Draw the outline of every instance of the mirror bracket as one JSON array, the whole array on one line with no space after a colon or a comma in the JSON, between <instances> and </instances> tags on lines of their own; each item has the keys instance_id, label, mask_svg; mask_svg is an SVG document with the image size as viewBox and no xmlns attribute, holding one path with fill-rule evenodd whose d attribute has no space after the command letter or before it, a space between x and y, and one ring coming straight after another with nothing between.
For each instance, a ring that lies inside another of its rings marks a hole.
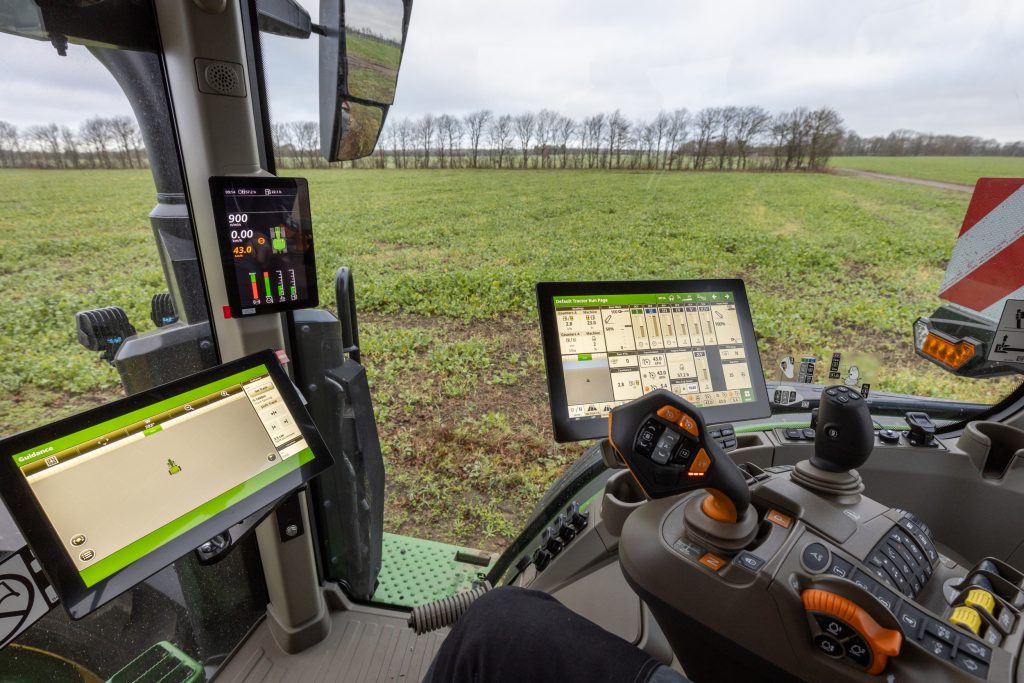
<instances>
[{"instance_id":1,"label":"mirror bracket","mask_svg":"<svg viewBox=\"0 0 1024 683\"><path fill-rule=\"evenodd\" d=\"M259 29L262 32L285 37L303 39L308 39L315 30L309 14L296 0L256 0Z\"/></svg>"}]
</instances>

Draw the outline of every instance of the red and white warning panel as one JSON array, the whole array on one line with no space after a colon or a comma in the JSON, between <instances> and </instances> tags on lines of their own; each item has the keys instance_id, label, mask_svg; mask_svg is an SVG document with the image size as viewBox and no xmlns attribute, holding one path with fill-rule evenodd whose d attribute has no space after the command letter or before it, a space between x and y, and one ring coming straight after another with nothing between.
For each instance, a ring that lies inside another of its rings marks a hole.
<instances>
[{"instance_id":1,"label":"red and white warning panel","mask_svg":"<svg viewBox=\"0 0 1024 683\"><path fill-rule=\"evenodd\" d=\"M978 180L940 290L940 298L971 310L994 322L999 320L1008 299L1024 299L1024 186L1024 179L996 178L982 178Z\"/></svg>"}]
</instances>

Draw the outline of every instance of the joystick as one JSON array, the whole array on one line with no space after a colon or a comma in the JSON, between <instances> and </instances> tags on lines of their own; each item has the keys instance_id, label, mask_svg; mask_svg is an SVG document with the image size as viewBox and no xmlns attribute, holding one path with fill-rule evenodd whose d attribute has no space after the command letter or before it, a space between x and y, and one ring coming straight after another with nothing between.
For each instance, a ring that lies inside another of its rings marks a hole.
<instances>
[{"instance_id":1,"label":"joystick","mask_svg":"<svg viewBox=\"0 0 1024 683\"><path fill-rule=\"evenodd\" d=\"M825 388L819 407L815 441L815 451L810 461L815 466L830 472L844 472L860 466L869 458L874 446L873 423L866 402L858 392L842 385Z\"/></svg>"},{"instance_id":2,"label":"joystick","mask_svg":"<svg viewBox=\"0 0 1024 683\"><path fill-rule=\"evenodd\" d=\"M742 472L709 434L700 410L674 393L661 388L625 405L613 409L609 415L609 442L628 467L648 498L662 498L705 488L709 494L689 500L685 509L687 533L696 540L725 551L737 550L748 544L756 532L758 518L750 505L750 492Z\"/></svg>"},{"instance_id":3,"label":"joystick","mask_svg":"<svg viewBox=\"0 0 1024 683\"><path fill-rule=\"evenodd\" d=\"M841 385L827 387L822 393L817 418L814 453L809 460L798 463L793 474L794 481L815 492L832 496L854 496L863 491L863 483L855 468L864 464L874 449L874 433L873 422L866 402L857 391Z\"/></svg>"}]
</instances>

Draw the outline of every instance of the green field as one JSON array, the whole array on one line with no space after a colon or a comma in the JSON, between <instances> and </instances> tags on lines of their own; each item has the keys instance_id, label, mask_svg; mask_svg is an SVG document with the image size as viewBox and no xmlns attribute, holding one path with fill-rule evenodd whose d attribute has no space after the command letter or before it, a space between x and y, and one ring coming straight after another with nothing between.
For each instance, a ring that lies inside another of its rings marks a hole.
<instances>
[{"instance_id":1,"label":"green field","mask_svg":"<svg viewBox=\"0 0 1024 683\"><path fill-rule=\"evenodd\" d=\"M875 380L874 388L974 400L996 400L1009 383L959 380L916 358L910 350L910 328L916 316L930 314L939 303L935 294L970 195L930 188L823 174L785 174L463 171L323 171L309 171L322 292L331 292L334 268L349 264L355 271L365 358L374 392L388 471L388 529L494 548L511 536L552 479L583 451L581 446L556 446L551 439L533 291L534 282L547 279L742 277L746 280L766 368L782 354L864 349L879 354L887 370ZM8 228L0 233L0 285L7 302L0 310L0 435L31 427L118 394L116 373L74 340L73 315L78 310L107 305L122 305L140 330L149 329L149 297L165 288L147 218L155 198L147 171L0 171L0 200Z\"/></svg>"},{"instance_id":2,"label":"green field","mask_svg":"<svg viewBox=\"0 0 1024 683\"><path fill-rule=\"evenodd\" d=\"M833 157L830 166L837 168L848 168L973 186L979 177L1024 177L1024 157L864 157Z\"/></svg>"},{"instance_id":3,"label":"green field","mask_svg":"<svg viewBox=\"0 0 1024 683\"><path fill-rule=\"evenodd\" d=\"M399 45L383 41L349 29L346 33L346 49L348 56L348 87L353 96L381 103L390 103L394 100L398 69L401 59L401 49Z\"/></svg>"},{"instance_id":4,"label":"green field","mask_svg":"<svg viewBox=\"0 0 1024 683\"><path fill-rule=\"evenodd\" d=\"M361 58L378 65L384 66L393 70L397 70L401 60L401 47L397 44L378 39L355 30L348 29L346 33L346 48L349 53L357 55Z\"/></svg>"}]
</instances>

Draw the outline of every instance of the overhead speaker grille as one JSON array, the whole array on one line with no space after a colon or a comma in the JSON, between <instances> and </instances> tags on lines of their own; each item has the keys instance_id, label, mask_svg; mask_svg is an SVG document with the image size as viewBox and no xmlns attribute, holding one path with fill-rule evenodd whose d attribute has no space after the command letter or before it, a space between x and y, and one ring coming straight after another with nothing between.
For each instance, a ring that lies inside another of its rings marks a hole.
<instances>
[{"instance_id":1,"label":"overhead speaker grille","mask_svg":"<svg viewBox=\"0 0 1024 683\"><path fill-rule=\"evenodd\" d=\"M200 59L195 60L199 91L209 94L237 97L246 97L246 91L244 80L244 72L241 65L231 62Z\"/></svg>"}]
</instances>

